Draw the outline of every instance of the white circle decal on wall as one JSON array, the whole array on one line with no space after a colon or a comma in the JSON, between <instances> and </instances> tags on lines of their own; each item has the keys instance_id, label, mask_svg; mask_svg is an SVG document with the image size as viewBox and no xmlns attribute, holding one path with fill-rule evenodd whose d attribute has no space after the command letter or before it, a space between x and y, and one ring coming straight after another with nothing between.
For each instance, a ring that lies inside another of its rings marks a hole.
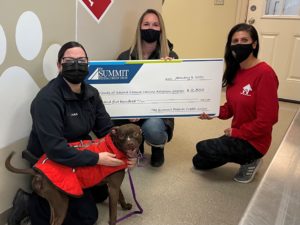
<instances>
[{"instance_id":1,"label":"white circle decal on wall","mask_svg":"<svg viewBox=\"0 0 300 225\"><path fill-rule=\"evenodd\" d=\"M12 66L5 70L0 76L0 99L1 105L0 116L1 120L0 133L0 149L3 148L16 141L26 137L30 132L32 124L30 113L30 105L32 101L40 89L31 76L24 68L16 66Z\"/></svg>"},{"instance_id":2,"label":"white circle decal on wall","mask_svg":"<svg viewBox=\"0 0 300 225\"><path fill-rule=\"evenodd\" d=\"M0 26L0 65L2 64L5 58L6 54L7 46L6 37L3 29L1 25Z\"/></svg>"},{"instance_id":3,"label":"white circle decal on wall","mask_svg":"<svg viewBox=\"0 0 300 225\"><path fill-rule=\"evenodd\" d=\"M57 56L59 51L61 47L59 44L52 44L47 50L44 57L43 62L43 72L47 80L49 81L57 76L58 72L57 63Z\"/></svg>"},{"instance_id":4,"label":"white circle decal on wall","mask_svg":"<svg viewBox=\"0 0 300 225\"><path fill-rule=\"evenodd\" d=\"M42 27L39 19L36 14L30 11L25 11L20 17L17 23L16 30L16 45L19 52L22 57L27 60L31 60L35 58L38 54L41 48L42 44L42 38L43 34L42 31Z\"/></svg>"}]
</instances>

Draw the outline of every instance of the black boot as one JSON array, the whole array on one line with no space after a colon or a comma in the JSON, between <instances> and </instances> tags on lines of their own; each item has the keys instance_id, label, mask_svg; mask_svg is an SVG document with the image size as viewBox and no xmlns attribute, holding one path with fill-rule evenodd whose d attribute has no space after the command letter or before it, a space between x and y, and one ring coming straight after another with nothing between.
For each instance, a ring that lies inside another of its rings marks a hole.
<instances>
[{"instance_id":1,"label":"black boot","mask_svg":"<svg viewBox=\"0 0 300 225\"><path fill-rule=\"evenodd\" d=\"M105 201L108 198L109 194L108 188L107 184L100 184L100 185L92 187L93 188L90 188L92 195L96 203L100 203Z\"/></svg>"},{"instance_id":2,"label":"black boot","mask_svg":"<svg viewBox=\"0 0 300 225\"><path fill-rule=\"evenodd\" d=\"M139 148L139 151L143 156L144 152L144 142L142 142Z\"/></svg>"},{"instance_id":3,"label":"black boot","mask_svg":"<svg viewBox=\"0 0 300 225\"><path fill-rule=\"evenodd\" d=\"M139 151L143 156L144 152L144 144L145 140L143 136L142 135L142 140L140 145L139 147Z\"/></svg>"},{"instance_id":4,"label":"black boot","mask_svg":"<svg viewBox=\"0 0 300 225\"><path fill-rule=\"evenodd\" d=\"M162 165L164 162L164 148L157 147L153 147L152 145L151 151L152 149L151 161L151 165L154 167L158 167L162 166Z\"/></svg>"},{"instance_id":5,"label":"black boot","mask_svg":"<svg viewBox=\"0 0 300 225\"><path fill-rule=\"evenodd\" d=\"M8 225L20 225L22 220L26 217L30 216L29 215L29 202L30 194L21 189L19 189L16 194L13 201L13 206L11 211L8 217L7 222Z\"/></svg>"}]
</instances>

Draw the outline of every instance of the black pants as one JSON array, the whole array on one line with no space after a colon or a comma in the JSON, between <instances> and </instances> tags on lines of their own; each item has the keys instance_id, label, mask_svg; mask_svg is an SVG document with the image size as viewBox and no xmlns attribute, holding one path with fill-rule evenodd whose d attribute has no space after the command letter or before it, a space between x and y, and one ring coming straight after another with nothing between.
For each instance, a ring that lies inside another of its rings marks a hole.
<instances>
[{"instance_id":1,"label":"black pants","mask_svg":"<svg viewBox=\"0 0 300 225\"><path fill-rule=\"evenodd\" d=\"M211 139L205 140L198 142L196 146L197 154L193 158L193 163L195 168L201 170L206 170L215 168L223 165L229 162L237 163L242 165L250 162L263 156L260 152L256 150L253 146L246 141L241 139L230 137L224 135L218 138Z\"/></svg>"},{"instance_id":2,"label":"black pants","mask_svg":"<svg viewBox=\"0 0 300 225\"><path fill-rule=\"evenodd\" d=\"M100 202L106 199L108 195L107 185L103 185L101 186L97 186L93 188L87 189L84 190L84 195L79 198L72 198L70 197L68 210L67 215L64 221L63 225L94 225L98 218L98 212L96 204L98 202ZM31 225L49 225L50 217L50 210L48 202L43 198L34 193L31 196L29 203L29 211L30 215Z\"/></svg>"}]
</instances>

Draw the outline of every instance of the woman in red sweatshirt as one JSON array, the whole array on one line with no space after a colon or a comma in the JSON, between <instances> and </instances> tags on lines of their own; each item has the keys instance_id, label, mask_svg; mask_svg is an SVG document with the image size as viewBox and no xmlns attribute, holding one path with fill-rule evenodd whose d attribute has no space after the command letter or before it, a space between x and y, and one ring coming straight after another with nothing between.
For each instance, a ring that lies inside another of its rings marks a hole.
<instances>
[{"instance_id":1,"label":"woman in red sweatshirt","mask_svg":"<svg viewBox=\"0 0 300 225\"><path fill-rule=\"evenodd\" d=\"M193 158L193 163L195 168L201 170L212 169L223 165L229 162L237 163L241 165L239 170L233 180L243 183L248 183L252 181L261 163L261 159L268 150L271 144L272 128L274 124L278 121L278 111L279 107L277 94L278 84L278 79L272 68L266 63L257 58L259 47L258 33L252 25L243 23L234 26L229 33L225 49L225 60L226 66L223 77L223 86L226 87L226 101L224 105L220 107L219 119L232 119L231 127L224 130L224 135L218 138L200 141L196 146L197 153ZM203 114L198 118L203 119L212 119L207 114Z\"/></svg>"}]
</instances>

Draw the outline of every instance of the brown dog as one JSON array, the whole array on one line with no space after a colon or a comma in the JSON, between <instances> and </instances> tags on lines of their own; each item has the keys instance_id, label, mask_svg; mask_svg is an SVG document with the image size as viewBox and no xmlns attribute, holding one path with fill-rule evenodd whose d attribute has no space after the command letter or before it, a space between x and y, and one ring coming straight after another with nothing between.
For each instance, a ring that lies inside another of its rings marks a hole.
<instances>
[{"instance_id":1,"label":"brown dog","mask_svg":"<svg viewBox=\"0 0 300 225\"><path fill-rule=\"evenodd\" d=\"M65 218L67 212L69 199L67 194L60 190L50 182L46 176L39 172L31 168L25 169L19 169L12 166L10 161L14 153L11 153L6 160L5 165L8 170L15 173L28 174L33 175L32 184L32 189L39 195L47 200L50 206L51 214L50 225L61 225ZM128 158L132 158L137 157L139 147L142 141L142 134L139 126L132 124L127 124L113 128L111 132L111 139L116 148L125 153ZM125 170L120 170L106 177L101 183L104 182L108 184L109 190L109 225L115 225L117 218L117 203L119 202L121 206L124 210L128 210L132 208L131 204L126 203L120 188L125 175Z\"/></svg>"}]
</instances>

